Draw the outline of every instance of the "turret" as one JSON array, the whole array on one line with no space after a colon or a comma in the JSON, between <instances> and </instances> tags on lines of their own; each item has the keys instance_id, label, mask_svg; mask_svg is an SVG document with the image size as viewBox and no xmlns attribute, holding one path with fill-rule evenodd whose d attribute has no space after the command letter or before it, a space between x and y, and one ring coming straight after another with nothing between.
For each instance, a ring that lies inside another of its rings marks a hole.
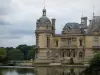
<instances>
[{"instance_id":1,"label":"turret","mask_svg":"<svg viewBox=\"0 0 100 75\"><path fill-rule=\"evenodd\" d=\"M81 17L81 23L86 29L87 27L87 17Z\"/></svg>"},{"instance_id":2,"label":"turret","mask_svg":"<svg viewBox=\"0 0 100 75\"><path fill-rule=\"evenodd\" d=\"M46 16L46 9L44 8L42 12L43 12L42 17L37 20L36 25L36 32L35 30L36 36L36 45L40 48L49 48L50 44L50 38L52 35L53 31L52 30L52 25L53 23L54 26L55 21L53 21L53 22L51 25L51 23L50 19Z\"/></svg>"}]
</instances>

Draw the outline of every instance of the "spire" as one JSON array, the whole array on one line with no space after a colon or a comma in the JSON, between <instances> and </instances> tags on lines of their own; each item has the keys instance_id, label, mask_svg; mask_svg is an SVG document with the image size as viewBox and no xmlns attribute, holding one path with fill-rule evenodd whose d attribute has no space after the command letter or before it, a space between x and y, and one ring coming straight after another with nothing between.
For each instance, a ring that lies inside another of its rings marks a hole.
<instances>
[{"instance_id":1,"label":"spire","mask_svg":"<svg viewBox=\"0 0 100 75\"><path fill-rule=\"evenodd\" d=\"M94 4L93 6L93 19L94 17Z\"/></svg>"},{"instance_id":2,"label":"spire","mask_svg":"<svg viewBox=\"0 0 100 75\"><path fill-rule=\"evenodd\" d=\"M44 1L44 7L43 12L43 16L46 16L46 12L45 5L45 0Z\"/></svg>"}]
</instances>

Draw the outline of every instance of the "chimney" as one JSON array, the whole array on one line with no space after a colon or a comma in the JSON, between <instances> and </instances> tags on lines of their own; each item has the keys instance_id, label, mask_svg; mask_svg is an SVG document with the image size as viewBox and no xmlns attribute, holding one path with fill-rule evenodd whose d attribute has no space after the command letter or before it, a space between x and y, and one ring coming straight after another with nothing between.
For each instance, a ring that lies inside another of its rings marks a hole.
<instances>
[{"instance_id":1,"label":"chimney","mask_svg":"<svg viewBox=\"0 0 100 75\"><path fill-rule=\"evenodd\" d=\"M55 34L55 20L57 19L52 19L52 26L53 34Z\"/></svg>"}]
</instances>

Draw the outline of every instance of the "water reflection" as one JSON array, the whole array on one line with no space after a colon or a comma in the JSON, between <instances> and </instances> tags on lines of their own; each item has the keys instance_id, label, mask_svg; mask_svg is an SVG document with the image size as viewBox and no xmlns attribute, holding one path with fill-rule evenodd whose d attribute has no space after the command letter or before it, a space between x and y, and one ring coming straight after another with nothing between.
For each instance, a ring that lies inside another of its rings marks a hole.
<instances>
[{"instance_id":1,"label":"water reflection","mask_svg":"<svg viewBox=\"0 0 100 75\"><path fill-rule=\"evenodd\" d=\"M78 68L68 67L70 68L66 67L36 67L35 70L35 74L38 75L83 75L83 70L86 68Z\"/></svg>"},{"instance_id":2,"label":"water reflection","mask_svg":"<svg viewBox=\"0 0 100 75\"><path fill-rule=\"evenodd\" d=\"M83 75L83 73L82 73L85 68L81 68L69 67L36 67L34 68L0 68L0 75Z\"/></svg>"},{"instance_id":3,"label":"water reflection","mask_svg":"<svg viewBox=\"0 0 100 75\"><path fill-rule=\"evenodd\" d=\"M29 68L0 68L0 75L34 75L34 69L32 68L33 69Z\"/></svg>"}]
</instances>

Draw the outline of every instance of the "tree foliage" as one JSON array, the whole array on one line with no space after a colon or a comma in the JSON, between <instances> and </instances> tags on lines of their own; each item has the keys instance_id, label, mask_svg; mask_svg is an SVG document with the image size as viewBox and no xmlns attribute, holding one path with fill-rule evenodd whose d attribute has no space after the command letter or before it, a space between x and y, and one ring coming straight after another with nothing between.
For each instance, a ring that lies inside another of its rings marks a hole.
<instances>
[{"instance_id":1,"label":"tree foliage","mask_svg":"<svg viewBox=\"0 0 100 75\"><path fill-rule=\"evenodd\" d=\"M21 51L17 49L12 49L14 50L10 50L8 58L10 59L8 60L24 60L24 56L22 52Z\"/></svg>"},{"instance_id":2,"label":"tree foliage","mask_svg":"<svg viewBox=\"0 0 100 75\"><path fill-rule=\"evenodd\" d=\"M1 47L0 50L0 62L5 62L7 58L6 53L6 52L5 48Z\"/></svg>"},{"instance_id":3,"label":"tree foliage","mask_svg":"<svg viewBox=\"0 0 100 75\"><path fill-rule=\"evenodd\" d=\"M35 55L35 51L36 49L35 45L30 46L23 44L16 47L17 48L9 47L5 47L7 48L0 47L0 61L2 61L5 60L1 58L3 57L6 57L5 61L6 60L27 60L34 59ZM3 60L1 60L1 59L2 59Z\"/></svg>"},{"instance_id":4,"label":"tree foliage","mask_svg":"<svg viewBox=\"0 0 100 75\"><path fill-rule=\"evenodd\" d=\"M28 57L27 55L28 59L28 60L36 58L35 57L35 50L30 50L28 53Z\"/></svg>"},{"instance_id":5,"label":"tree foliage","mask_svg":"<svg viewBox=\"0 0 100 75\"><path fill-rule=\"evenodd\" d=\"M100 66L100 52L96 53L92 59L91 58L90 65L92 66L96 66L96 67Z\"/></svg>"},{"instance_id":6,"label":"tree foliage","mask_svg":"<svg viewBox=\"0 0 100 75\"><path fill-rule=\"evenodd\" d=\"M6 55L6 51L5 48L0 48L0 56L5 56Z\"/></svg>"},{"instance_id":7,"label":"tree foliage","mask_svg":"<svg viewBox=\"0 0 100 75\"><path fill-rule=\"evenodd\" d=\"M28 52L30 52L30 50L33 50L33 51L35 50L35 45L32 46L28 46L24 44L17 46L16 49L19 49L24 54L24 60L26 60L32 57L32 54ZM28 57L31 56L31 57ZM33 53L33 54L35 54ZM32 51L31 51L32 52ZM30 54L30 55L29 54ZM34 56L34 55L33 56Z\"/></svg>"},{"instance_id":8,"label":"tree foliage","mask_svg":"<svg viewBox=\"0 0 100 75\"><path fill-rule=\"evenodd\" d=\"M86 75L99 75L97 74L99 70L100 72L100 52L96 53L92 59L91 59L89 64L91 65L87 68L86 67L85 74Z\"/></svg>"}]
</instances>

